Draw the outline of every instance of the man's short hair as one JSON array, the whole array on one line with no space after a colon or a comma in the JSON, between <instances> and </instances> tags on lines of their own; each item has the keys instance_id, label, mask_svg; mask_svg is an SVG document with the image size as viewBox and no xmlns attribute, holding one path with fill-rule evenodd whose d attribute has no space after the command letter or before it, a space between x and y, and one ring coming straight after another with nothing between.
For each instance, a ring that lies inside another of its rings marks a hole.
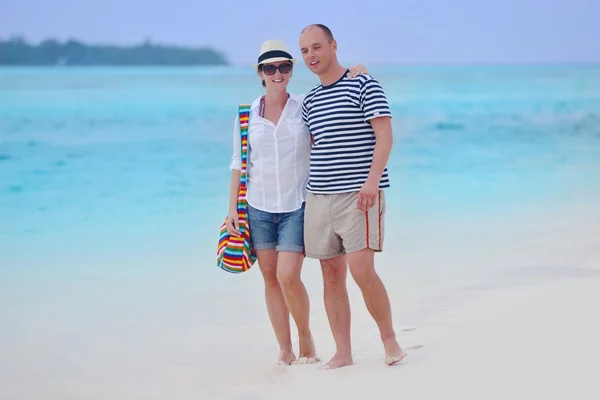
<instances>
[{"instance_id":1,"label":"man's short hair","mask_svg":"<svg viewBox=\"0 0 600 400\"><path fill-rule=\"evenodd\" d=\"M327 38L328 42L331 43L334 39L333 35L331 31L326 25L320 24L311 24L304 28L301 33L312 27L321 29Z\"/></svg>"}]
</instances>

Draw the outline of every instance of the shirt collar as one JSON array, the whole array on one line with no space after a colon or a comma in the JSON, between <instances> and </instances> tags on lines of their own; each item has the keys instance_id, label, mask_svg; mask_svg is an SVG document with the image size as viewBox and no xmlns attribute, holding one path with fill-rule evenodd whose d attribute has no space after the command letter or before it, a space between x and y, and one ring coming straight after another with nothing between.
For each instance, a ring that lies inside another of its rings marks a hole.
<instances>
[{"instance_id":1,"label":"shirt collar","mask_svg":"<svg viewBox=\"0 0 600 400\"><path fill-rule=\"evenodd\" d=\"M295 95L290 93L289 99L297 104L301 104L302 102L302 96ZM253 111L258 110L258 109L262 95L255 99L251 105L251 110Z\"/></svg>"}]
</instances>

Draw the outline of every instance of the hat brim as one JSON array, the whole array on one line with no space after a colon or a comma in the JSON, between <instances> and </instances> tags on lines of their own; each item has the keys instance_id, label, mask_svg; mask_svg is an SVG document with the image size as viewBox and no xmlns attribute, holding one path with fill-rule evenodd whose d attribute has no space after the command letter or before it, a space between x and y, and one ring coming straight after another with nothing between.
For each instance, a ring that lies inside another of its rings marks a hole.
<instances>
[{"instance_id":1,"label":"hat brim","mask_svg":"<svg viewBox=\"0 0 600 400\"><path fill-rule=\"evenodd\" d=\"M269 58L262 61L261 62L260 64L264 64L276 62L281 61L289 61L293 63L291 64L294 64L296 60L293 58L292 59L284 57L271 57L273 58ZM253 67L258 68L259 64L260 63L256 63Z\"/></svg>"}]
</instances>

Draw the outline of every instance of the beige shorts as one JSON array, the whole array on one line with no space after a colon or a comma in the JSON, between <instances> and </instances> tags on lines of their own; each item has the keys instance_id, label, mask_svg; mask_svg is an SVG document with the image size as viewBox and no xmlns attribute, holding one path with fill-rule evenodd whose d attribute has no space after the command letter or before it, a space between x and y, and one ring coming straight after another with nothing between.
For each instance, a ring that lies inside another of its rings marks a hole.
<instances>
[{"instance_id":1,"label":"beige shorts","mask_svg":"<svg viewBox=\"0 0 600 400\"><path fill-rule=\"evenodd\" d=\"M358 192L335 194L318 194L308 193L306 203L304 222L304 239L307 258L328 259L340 255L359 251L368 248L378 252L382 251L384 235L384 219L386 206L384 192L380 190L374 205L366 212L359 210L357 206Z\"/></svg>"}]
</instances>

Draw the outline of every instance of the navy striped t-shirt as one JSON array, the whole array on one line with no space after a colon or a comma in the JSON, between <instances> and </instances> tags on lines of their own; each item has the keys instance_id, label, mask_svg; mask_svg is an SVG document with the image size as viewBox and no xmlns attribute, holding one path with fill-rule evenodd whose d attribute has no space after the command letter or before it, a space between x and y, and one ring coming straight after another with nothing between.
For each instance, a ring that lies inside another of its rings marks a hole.
<instances>
[{"instance_id":1,"label":"navy striped t-shirt","mask_svg":"<svg viewBox=\"0 0 600 400\"><path fill-rule=\"evenodd\" d=\"M313 144L310 155L310 172L307 192L322 194L341 193L359 191L367 178L371 167L376 140L374 132L369 121L373 118L392 115L384 92L378 81L369 75L364 74L349 79L347 71L341 79L328 86L319 85L312 89L305 97L303 105L303 117L311 133ZM387 166L380 179L380 189L389 187Z\"/></svg>"}]
</instances>

